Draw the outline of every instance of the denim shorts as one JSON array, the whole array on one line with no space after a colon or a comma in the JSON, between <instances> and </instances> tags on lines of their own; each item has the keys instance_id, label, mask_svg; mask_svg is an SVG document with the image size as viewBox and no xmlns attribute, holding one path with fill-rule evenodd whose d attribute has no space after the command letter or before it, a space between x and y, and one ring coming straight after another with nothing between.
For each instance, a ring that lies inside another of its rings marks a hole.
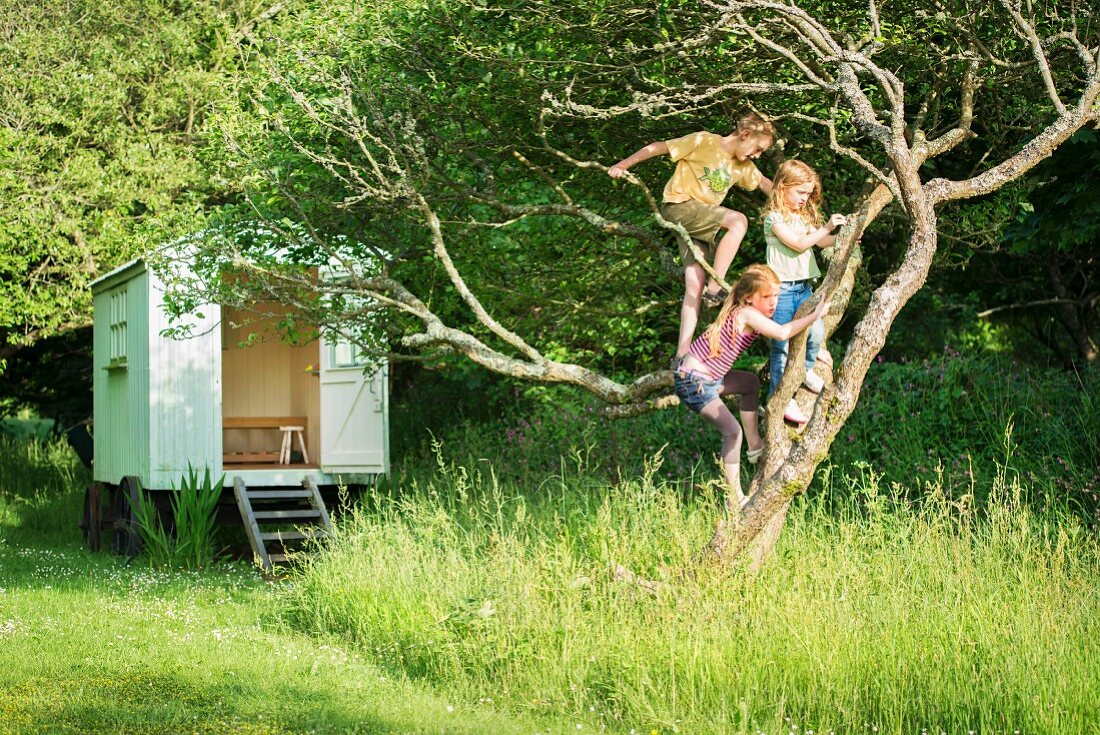
<instances>
[{"instance_id":1,"label":"denim shorts","mask_svg":"<svg viewBox=\"0 0 1100 735\"><path fill-rule=\"evenodd\" d=\"M719 399L723 388L723 381L706 379L692 372L679 368L675 372L675 392L683 404L695 413L699 413L702 408L714 400Z\"/></svg>"}]
</instances>

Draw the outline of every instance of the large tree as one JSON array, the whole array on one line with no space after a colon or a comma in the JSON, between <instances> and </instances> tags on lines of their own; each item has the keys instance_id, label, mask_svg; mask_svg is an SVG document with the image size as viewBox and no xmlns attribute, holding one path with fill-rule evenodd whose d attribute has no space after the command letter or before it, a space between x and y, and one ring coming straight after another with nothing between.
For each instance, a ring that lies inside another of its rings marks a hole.
<instances>
[{"instance_id":1,"label":"large tree","mask_svg":"<svg viewBox=\"0 0 1100 735\"><path fill-rule=\"evenodd\" d=\"M271 5L248 0L186 2L117 0L46 0L32 3L4 2L0 11L0 370L8 358L40 339L91 323L89 281L140 252L140 230L146 220L184 215L220 197L194 153L202 145L204 120L213 103L234 93L228 74L241 65L236 39L272 13Z\"/></svg>"},{"instance_id":2,"label":"large tree","mask_svg":"<svg viewBox=\"0 0 1100 735\"><path fill-rule=\"evenodd\" d=\"M226 115L227 169L240 173L252 205L245 218L261 218L276 237L212 237L187 257L212 299L274 298L296 304L302 316L326 330L355 331L354 323L386 314L394 349L404 355L456 352L491 370L518 378L580 385L620 414L672 405L671 374L662 370L626 379L562 358L560 319L540 325L539 318L582 283L612 302L622 272L633 267L622 243L656 263L662 234L686 235L660 218L651 186L634 177L627 197L605 177L606 166L655 133L683 132L686 119L729 110L731 98L776 118L799 142L786 148L827 169L827 186L859 171L849 224L841 232L820 291L831 300L830 329L844 315L861 261L860 236L889 204L904 227L905 247L860 314L830 384L814 404L807 428L797 436L782 424L782 408L803 382L801 360L793 358L767 412L767 453L758 466L747 506L720 519L710 548L721 558L732 558L753 544L760 554L774 544L791 498L803 491L856 404L864 378L900 310L924 283L937 251L940 210L996 191L1026 174L1082 127L1098 122L1100 36L1091 9L1076 3L948 0L935 4L745 0L650 5L618 0L596 3L525 2L510 6L455 0L340 17L338 34L319 16L269 47L270 63L252 98L265 122L259 129L244 115ZM336 263L351 277L326 281L298 266ZM611 329L614 320L586 315L591 329ZM326 31L326 43L313 43L303 28ZM246 271L247 278L224 279L225 268ZM792 356L804 349L804 338L792 341ZM501 264L528 255L518 268ZM508 289L491 283L504 274ZM557 234L565 246L547 247ZM548 272L564 282L540 280Z\"/></svg>"}]
</instances>

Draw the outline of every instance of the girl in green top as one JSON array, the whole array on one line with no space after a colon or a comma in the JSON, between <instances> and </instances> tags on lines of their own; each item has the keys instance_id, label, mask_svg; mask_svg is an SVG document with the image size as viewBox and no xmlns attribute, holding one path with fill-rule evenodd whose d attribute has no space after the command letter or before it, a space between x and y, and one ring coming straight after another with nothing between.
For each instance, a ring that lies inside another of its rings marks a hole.
<instances>
[{"instance_id":1,"label":"girl in green top","mask_svg":"<svg viewBox=\"0 0 1100 735\"><path fill-rule=\"evenodd\" d=\"M832 231L846 222L845 215L834 214L823 224L819 208L822 199L820 180L813 168L793 158L781 164L775 176L764 219L767 263L780 277L780 292L773 320L780 325L790 322L800 305L812 295L812 281L821 275L812 250L814 246L825 248L833 245L835 238ZM813 370L824 340L824 325L818 320L809 328L805 360L806 372L804 384L812 393L820 393L824 381ZM788 344L786 340L773 340L771 348L769 396L773 393L783 375L787 360ZM809 421L792 398L785 410L785 419L800 424Z\"/></svg>"}]
</instances>

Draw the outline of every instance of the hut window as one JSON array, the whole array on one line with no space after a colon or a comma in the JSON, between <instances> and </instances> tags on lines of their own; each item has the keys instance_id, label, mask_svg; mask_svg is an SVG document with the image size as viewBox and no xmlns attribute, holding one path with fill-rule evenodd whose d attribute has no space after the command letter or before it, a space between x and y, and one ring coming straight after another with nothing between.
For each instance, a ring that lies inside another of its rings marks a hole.
<instances>
[{"instance_id":1,"label":"hut window","mask_svg":"<svg viewBox=\"0 0 1100 735\"><path fill-rule=\"evenodd\" d=\"M127 362L127 290L123 288L110 295L109 322L109 367L125 366Z\"/></svg>"},{"instance_id":2,"label":"hut window","mask_svg":"<svg viewBox=\"0 0 1100 735\"><path fill-rule=\"evenodd\" d=\"M331 356L331 363L333 367L356 367L363 364L360 355L358 346L341 336L329 347L332 351Z\"/></svg>"}]
</instances>

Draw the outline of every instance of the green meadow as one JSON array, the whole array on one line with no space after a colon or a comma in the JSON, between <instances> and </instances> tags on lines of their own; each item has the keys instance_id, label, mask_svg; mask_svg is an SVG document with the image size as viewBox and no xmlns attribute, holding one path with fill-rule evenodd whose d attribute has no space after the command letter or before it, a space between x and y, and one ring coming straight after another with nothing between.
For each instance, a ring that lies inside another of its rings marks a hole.
<instances>
[{"instance_id":1,"label":"green meadow","mask_svg":"<svg viewBox=\"0 0 1100 735\"><path fill-rule=\"evenodd\" d=\"M269 582L246 561L225 557L204 572L175 571L84 549L76 524L87 474L62 442L4 439L0 480L0 733L778 733L1100 733L1100 541L1097 536L1097 375L1019 370L995 361L955 361L876 369L858 411L807 495L796 499L775 554L761 571L715 566L701 555L718 508L714 439L680 410L611 424L561 392L517 399L491 417L472 415L428 433L403 423L395 404L395 435L404 441L390 479L363 495L337 519L337 538ZM658 582L651 590L616 579L615 564Z\"/></svg>"}]
</instances>

